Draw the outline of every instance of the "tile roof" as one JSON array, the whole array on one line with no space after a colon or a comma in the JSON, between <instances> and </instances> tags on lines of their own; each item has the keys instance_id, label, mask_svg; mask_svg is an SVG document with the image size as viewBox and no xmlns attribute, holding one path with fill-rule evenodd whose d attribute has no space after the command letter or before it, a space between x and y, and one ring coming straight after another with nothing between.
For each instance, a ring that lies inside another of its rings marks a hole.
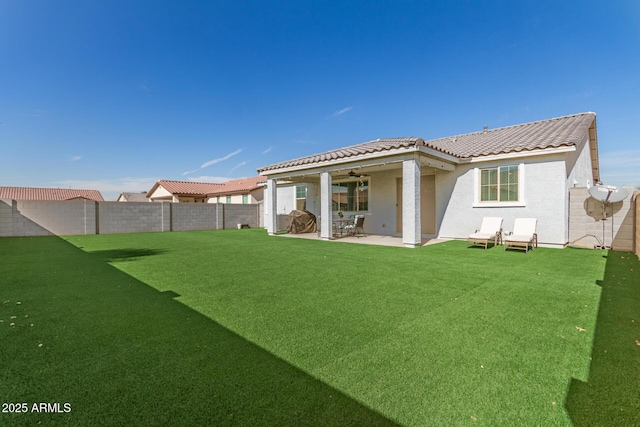
<instances>
[{"instance_id":1,"label":"tile roof","mask_svg":"<svg viewBox=\"0 0 640 427\"><path fill-rule=\"evenodd\" d=\"M267 179L262 176L255 176L257 177L243 178L220 183L209 183L185 181L158 180L147 194L152 195L157 188L161 186L174 195L179 195L204 196L230 194L252 191L260 187L259 183Z\"/></svg>"},{"instance_id":2,"label":"tile roof","mask_svg":"<svg viewBox=\"0 0 640 427\"><path fill-rule=\"evenodd\" d=\"M147 202L150 200L146 197L147 193L145 192L122 192L119 197L118 200L122 199L123 201L130 202Z\"/></svg>"},{"instance_id":3,"label":"tile roof","mask_svg":"<svg viewBox=\"0 0 640 427\"><path fill-rule=\"evenodd\" d=\"M100 192L96 190L70 189L52 188L13 187L6 187L2 186L0 189L0 198L19 200L50 200L54 201L67 200L82 198L97 201L104 201Z\"/></svg>"},{"instance_id":4,"label":"tile roof","mask_svg":"<svg viewBox=\"0 0 640 427\"><path fill-rule=\"evenodd\" d=\"M266 178L262 176L254 176L256 177L243 178L229 181L222 183L222 187L208 194L211 195L220 195L227 194L248 192L260 188L262 185L259 183L266 181Z\"/></svg>"},{"instance_id":5,"label":"tile roof","mask_svg":"<svg viewBox=\"0 0 640 427\"><path fill-rule=\"evenodd\" d=\"M257 172L261 172L290 167L307 165L360 155L397 149L424 146L460 159L496 154L500 154L575 145L584 139L595 118L595 113L589 112L511 126L426 141L418 137L412 137L380 139L274 164L259 168Z\"/></svg>"},{"instance_id":6,"label":"tile roof","mask_svg":"<svg viewBox=\"0 0 640 427\"><path fill-rule=\"evenodd\" d=\"M415 146L424 144L424 139L416 137L402 137L400 138L388 138L380 139L329 151L313 155L303 157L271 165L258 169L258 172L267 171L275 169L318 163L327 161L389 150L399 148Z\"/></svg>"},{"instance_id":7,"label":"tile roof","mask_svg":"<svg viewBox=\"0 0 640 427\"><path fill-rule=\"evenodd\" d=\"M164 188L169 192L175 195L206 195L220 188L223 185L219 183L208 183L185 181L159 180L147 194L149 195L153 193L157 187L161 185Z\"/></svg>"},{"instance_id":8,"label":"tile roof","mask_svg":"<svg viewBox=\"0 0 640 427\"><path fill-rule=\"evenodd\" d=\"M574 115L561 117L540 121L470 133L456 136L425 141L426 146L463 159L467 158L508 153L576 145L583 141L588 134L588 130L595 119L595 113L583 113Z\"/></svg>"}]
</instances>

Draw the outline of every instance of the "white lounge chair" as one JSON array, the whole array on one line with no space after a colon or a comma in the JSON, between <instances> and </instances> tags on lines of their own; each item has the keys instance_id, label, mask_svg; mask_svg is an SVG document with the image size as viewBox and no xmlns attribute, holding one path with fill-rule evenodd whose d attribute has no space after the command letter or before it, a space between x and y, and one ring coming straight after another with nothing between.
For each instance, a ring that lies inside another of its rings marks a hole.
<instances>
[{"instance_id":1,"label":"white lounge chair","mask_svg":"<svg viewBox=\"0 0 640 427\"><path fill-rule=\"evenodd\" d=\"M532 250L538 246L537 233L536 234L537 218L516 218L514 222L513 232L504 238L504 251L509 248L522 249L527 253L530 246Z\"/></svg>"},{"instance_id":2,"label":"white lounge chair","mask_svg":"<svg viewBox=\"0 0 640 427\"><path fill-rule=\"evenodd\" d=\"M502 225L503 219L500 217L484 217L481 224L481 228L467 238L467 248L473 246L483 246L487 249L489 242L493 241L494 246L501 242L502 238Z\"/></svg>"}]
</instances>

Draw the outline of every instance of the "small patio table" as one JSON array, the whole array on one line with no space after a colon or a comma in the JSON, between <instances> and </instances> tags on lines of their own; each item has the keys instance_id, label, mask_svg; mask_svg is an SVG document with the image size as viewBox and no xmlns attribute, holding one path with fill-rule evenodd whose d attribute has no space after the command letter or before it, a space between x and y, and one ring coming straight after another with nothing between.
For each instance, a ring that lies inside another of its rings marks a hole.
<instances>
[{"instance_id":1,"label":"small patio table","mask_svg":"<svg viewBox=\"0 0 640 427\"><path fill-rule=\"evenodd\" d=\"M337 237L337 234L339 234L339 237L343 237L343 233L348 233L348 230L346 230L346 226L350 224L353 224L353 219L338 219L332 221L332 224L334 237Z\"/></svg>"}]
</instances>

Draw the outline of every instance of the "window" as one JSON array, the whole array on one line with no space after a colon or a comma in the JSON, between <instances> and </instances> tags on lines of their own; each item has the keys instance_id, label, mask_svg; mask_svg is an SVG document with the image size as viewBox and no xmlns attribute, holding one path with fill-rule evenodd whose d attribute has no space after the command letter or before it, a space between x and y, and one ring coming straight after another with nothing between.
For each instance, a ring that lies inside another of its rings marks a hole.
<instances>
[{"instance_id":1,"label":"window","mask_svg":"<svg viewBox=\"0 0 640 427\"><path fill-rule=\"evenodd\" d=\"M297 185L296 188L296 209L301 210L307 209L306 208L306 195L307 189L306 185Z\"/></svg>"},{"instance_id":2,"label":"window","mask_svg":"<svg viewBox=\"0 0 640 427\"><path fill-rule=\"evenodd\" d=\"M480 170L480 202L515 202L519 201L519 175L518 166L515 165L511 166L507 166L483 169Z\"/></svg>"},{"instance_id":3,"label":"window","mask_svg":"<svg viewBox=\"0 0 640 427\"><path fill-rule=\"evenodd\" d=\"M229 204L231 203L231 196L226 196L226 203Z\"/></svg>"},{"instance_id":4,"label":"window","mask_svg":"<svg viewBox=\"0 0 640 427\"><path fill-rule=\"evenodd\" d=\"M351 181L334 183L332 186L332 210L337 211L354 211L352 212L368 211L368 193L369 185L368 180L361 180L357 181Z\"/></svg>"},{"instance_id":5,"label":"window","mask_svg":"<svg viewBox=\"0 0 640 427\"><path fill-rule=\"evenodd\" d=\"M242 195L242 203L244 204L248 204L248 195Z\"/></svg>"}]
</instances>

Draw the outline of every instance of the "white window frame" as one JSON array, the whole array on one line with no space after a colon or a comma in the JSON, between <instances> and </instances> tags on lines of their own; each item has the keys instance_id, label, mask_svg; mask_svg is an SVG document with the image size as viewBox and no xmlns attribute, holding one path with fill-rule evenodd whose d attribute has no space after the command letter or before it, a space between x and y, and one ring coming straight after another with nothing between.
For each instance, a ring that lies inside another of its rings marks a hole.
<instances>
[{"instance_id":1,"label":"white window frame","mask_svg":"<svg viewBox=\"0 0 640 427\"><path fill-rule=\"evenodd\" d=\"M510 166L514 166L514 163L502 163L498 164L494 164L481 167L476 167L473 171L474 181L473 208L500 207L526 207L525 196L525 163L518 163L518 201L509 201L505 202L497 201L480 201L481 193L480 194L481 179L481 170Z\"/></svg>"},{"instance_id":2,"label":"white window frame","mask_svg":"<svg viewBox=\"0 0 640 427\"><path fill-rule=\"evenodd\" d=\"M355 202L356 210L350 211L341 211L344 212L352 212L362 214L369 213L371 210L371 176L361 178L357 179L348 179L334 180L331 185L338 185L343 183L352 182L356 182L357 184L356 188L359 188L359 181L367 181L367 191L368 189L367 198L367 204L368 210L358 210L359 202L357 198ZM334 210L334 212L340 211L339 208L338 210Z\"/></svg>"},{"instance_id":3,"label":"white window frame","mask_svg":"<svg viewBox=\"0 0 640 427\"><path fill-rule=\"evenodd\" d=\"M296 209L306 209L307 193L307 188L306 184L298 184L294 186L294 193L295 203ZM298 197L298 189L300 188L304 188L304 197ZM300 204L302 200L302 206L301 208Z\"/></svg>"}]
</instances>

